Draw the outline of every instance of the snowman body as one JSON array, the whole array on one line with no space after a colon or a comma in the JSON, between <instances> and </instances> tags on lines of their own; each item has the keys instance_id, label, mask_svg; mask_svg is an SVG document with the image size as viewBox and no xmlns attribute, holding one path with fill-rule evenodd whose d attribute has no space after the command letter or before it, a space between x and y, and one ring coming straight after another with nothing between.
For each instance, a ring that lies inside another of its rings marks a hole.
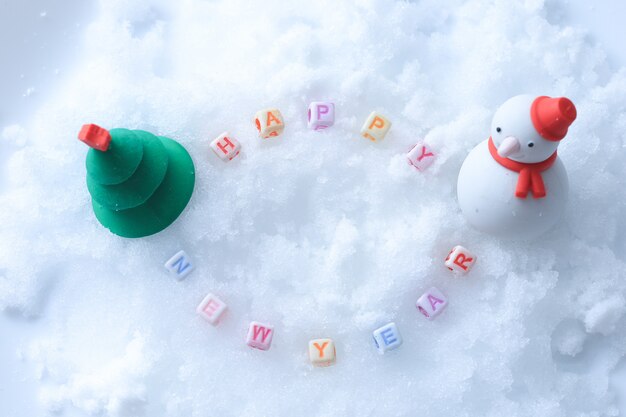
<instances>
[{"instance_id":1,"label":"snowman body","mask_svg":"<svg viewBox=\"0 0 626 417\"><path fill-rule=\"evenodd\" d=\"M569 185L565 168L558 155L551 166L541 173L546 195L537 199L530 191L525 199L515 195L516 187L520 173L507 168L493 158L489 148L489 138L475 147L466 158L459 173L457 185L457 195L459 204L463 214L470 225L479 230L503 238L526 239L534 239L552 228L563 215L568 194ZM551 157L556 151L559 141L550 141L542 138L535 128L531 119L530 108L536 96L523 95L514 97L503 104L494 116L491 128L491 138L496 148L501 149L508 147L509 158L529 164L540 163Z\"/></svg>"}]
</instances>

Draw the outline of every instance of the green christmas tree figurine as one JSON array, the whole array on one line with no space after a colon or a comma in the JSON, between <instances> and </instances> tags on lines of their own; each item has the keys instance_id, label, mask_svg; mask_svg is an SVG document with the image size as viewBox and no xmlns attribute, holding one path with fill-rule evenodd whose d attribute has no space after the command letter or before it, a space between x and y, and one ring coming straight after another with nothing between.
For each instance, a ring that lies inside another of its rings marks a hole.
<instances>
[{"instance_id":1,"label":"green christmas tree figurine","mask_svg":"<svg viewBox=\"0 0 626 417\"><path fill-rule=\"evenodd\" d=\"M158 137L142 130L113 129L109 131L94 124L88 124L83 126L77 137L91 147L86 157L87 179L87 186L92 198L93 209L98 220L113 233L123 237L134 238L152 235L168 227L183 211L190 199L194 189L195 175L193 162L187 151L177 141L164 137Z\"/></svg>"}]
</instances>

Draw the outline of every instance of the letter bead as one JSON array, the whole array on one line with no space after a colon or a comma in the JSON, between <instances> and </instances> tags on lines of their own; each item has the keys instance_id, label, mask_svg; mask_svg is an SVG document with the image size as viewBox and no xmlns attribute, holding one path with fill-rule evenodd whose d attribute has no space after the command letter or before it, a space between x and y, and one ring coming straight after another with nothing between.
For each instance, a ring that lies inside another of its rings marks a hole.
<instances>
[{"instance_id":1,"label":"letter bead","mask_svg":"<svg viewBox=\"0 0 626 417\"><path fill-rule=\"evenodd\" d=\"M312 102L309 107L308 112L308 128L315 130L322 130L328 128L334 124L335 114L335 108L333 103L327 102Z\"/></svg>"},{"instance_id":2,"label":"letter bead","mask_svg":"<svg viewBox=\"0 0 626 417\"><path fill-rule=\"evenodd\" d=\"M391 123L388 119L378 112L374 111L369 116L365 122L360 132L362 136L374 142L382 140L385 136L391 127Z\"/></svg>"},{"instance_id":3,"label":"letter bead","mask_svg":"<svg viewBox=\"0 0 626 417\"><path fill-rule=\"evenodd\" d=\"M202 301L199 305L196 310L199 315L207 321L214 326L218 324L220 318L227 308L226 304L214 295L209 293Z\"/></svg>"},{"instance_id":4,"label":"letter bead","mask_svg":"<svg viewBox=\"0 0 626 417\"><path fill-rule=\"evenodd\" d=\"M335 363L336 357L336 351L334 343L332 339L324 338L322 339L314 339L309 342L309 358L311 362L314 366L324 367L329 366Z\"/></svg>"},{"instance_id":5,"label":"letter bead","mask_svg":"<svg viewBox=\"0 0 626 417\"><path fill-rule=\"evenodd\" d=\"M432 320L443 311L446 307L448 303L447 299L436 287L432 287L418 299L416 303L416 307L428 320Z\"/></svg>"},{"instance_id":6,"label":"letter bead","mask_svg":"<svg viewBox=\"0 0 626 417\"><path fill-rule=\"evenodd\" d=\"M217 156L224 161L229 161L235 158L240 152L241 146L239 142L227 132L224 132L210 143L210 147Z\"/></svg>"},{"instance_id":7,"label":"letter bead","mask_svg":"<svg viewBox=\"0 0 626 417\"><path fill-rule=\"evenodd\" d=\"M476 261L476 257L468 250L462 246L458 245L452 249L448 255L445 260L445 266L450 270L454 272L464 274L468 272L472 267Z\"/></svg>"},{"instance_id":8,"label":"letter bead","mask_svg":"<svg viewBox=\"0 0 626 417\"><path fill-rule=\"evenodd\" d=\"M164 264L165 268L175 275L178 280L184 279L189 273L193 271L194 267L186 253L182 250L177 253Z\"/></svg>"},{"instance_id":9,"label":"letter bead","mask_svg":"<svg viewBox=\"0 0 626 417\"><path fill-rule=\"evenodd\" d=\"M246 339L246 344L251 347L261 350L268 350L271 346L272 341L274 332L273 326L253 321L250 324Z\"/></svg>"},{"instance_id":10,"label":"letter bead","mask_svg":"<svg viewBox=\"0 0 626 417\"><path fill-rule=\"evenodd\" d=\"M375 330L373 333L373 337L374 341L379 353L384 354L386 351L396 349L401 345L403 341L396 324L392 322Z\"/></svg>"},{"instance_id":11,"label":"letter bead","mask_svg":"<svg viewBox=\"0 0 626 417\"><path fill-rule=\"evenodd\" d=\"M424 143L418 143L407 153L408 162L418 170L423 171L427 168L434 162L435 156L434 154L428 145Z\"/></svg>"},{"instance_id":12,"label":"letter bead","mask_svg":"<svg viewBox=\"0 0 626 417\"><path fill-rule=\"evenodd\" d=\"M280 135L284 129L284 121L280 111L274 108L262 110L256 113L255 120L255 124L260 136L265 139Z\"/></svg>"}]
</instances>

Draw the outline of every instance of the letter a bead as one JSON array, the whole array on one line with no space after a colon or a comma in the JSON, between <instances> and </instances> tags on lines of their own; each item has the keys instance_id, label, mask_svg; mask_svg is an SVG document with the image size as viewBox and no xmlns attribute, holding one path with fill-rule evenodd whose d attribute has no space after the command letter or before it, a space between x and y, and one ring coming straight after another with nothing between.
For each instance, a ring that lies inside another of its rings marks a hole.
<instances>
[{"instance_id":1,"label":"letter a bead","mask_svg":"<svg viewBox=\"0 0 626 417\"><path fill-rule=\"evenodd\" d=\"M360 132L362 136L372 141L379 141L383 139L389 130L391 126L391 122L385 117L381 114L374 111L369 116L365 122Z\"/></svg>"},{"instance_id":2,"label":"letter a bead","mask_svg":"<svg viewBox=\"0 0 626 417\"><path fill-rule=\"evenodd\" d=\"M226 304L214 295L209 293L202 301L196 309L197 313L212 325L217 325L220 318L227 308Z\"/></svg>"},{"instance_id":3,"label":"letter a bead","mask_svg":"<svg viewBox=\"0 0 626 417\"><path fill-rule=\"evenodd\" d=\"M255 124L260 136L265 139L280 135L284 129L284 120L279 110L274 108L261 110L255 114Z\"/></svg>"},{"instance_id":4,"label":"letter a bead","mask_svg":"<svg viewBox=\"0 0 626 417\"><path fill-rule=\"evenodd\" d=\"M445 266L451 271L463 274L467 273L471 268L475 262L476 258L471 252L462 246L458 245L452 249L448 255L445 260Z\"/></svg>"},{"instance_id":5,"label":"letter a bead","mask_svg":"<svg viewBox=\"0 0 626 417\"><path fill-rule=\"evenodd\" d=\"M271 346L272 341L274 332L273 326L252 321L250 324L246 339L246 344L251 347L262 350L268 350Z\"/></svg>"},{"instance_id":6,"label":"letter a bead","mask_svg":"<svg viewBox=\"0 0 626 417\"><path fill-rule=\"evenodd\" d=\"M379 353L384 354L386 351L395 349L402 344L402 338L397 327L395 323L392 322L375 330L373 333L373 337L374 341Z\"/></svg>"},{"instance_id":7,"label":"letter a bead","mask_svg":"<svg viewBox=\"0 0 626 417\"><path fill-rule=\"evenodd\" d=\"M309 358L311 362L314 366L324 367L329 366L335 363L336 357L336 351L334 343L332 339L324 338L322 339L314 339L309 342Z\"/></svg>"},{"instance_id":8,"label":"letter a bead","mask_svg":"<svg viewBox=\"0 0 626 417\"><path fill-rule=\"evenodd\" d=\"M408 162L418 170L423 171L433 163L435 156L429 146L423 143L418 143L407 153Z\"/></svg>"},{"instance_id":9,"label":"letter a bead","mask_svg":"<svg viewBox=\"0 0 626 417\"><path fill-rule=\"evenodd\" d=\"M224 161L228 161L234 159L240 152L241 146L239 142L227 132L224 132L210 143L210 146L214 153Z\"/></svg>"},{"instance_id":10,"label":"letter a bead","mask_svg":"<svg viewBox=\"0 0 626 417\"><path fill-rule=\"evenodd\" d=\"M334 124L335 114L335 108L333 103L327 102L312 102L309 107L308 112L308 128L315 130L320 130L328 128Z\"/></svg>"},{"instance_id":11,"label":"letter a bead","mask_svg":"<svg viewBox=\"0 0 626 417\"><path fill-rule=\"evenodd\" d=\"M418 299L416 303L416 307L428 320L432 320L444 310L448 304L447 299L436 287L432 287Z\"/></svg>"},{"instance_id":12,"label":"letter a bead","mask_svg":"<svg viewBox=\"0 0 626 417\"><path fill-rule=\"evenodd\" d=\"M194 268L187 255L183 250L182 250L177 253L164 264L165 268L175 275L178 280L184 279Z\"/></svg>"}]
</instances>

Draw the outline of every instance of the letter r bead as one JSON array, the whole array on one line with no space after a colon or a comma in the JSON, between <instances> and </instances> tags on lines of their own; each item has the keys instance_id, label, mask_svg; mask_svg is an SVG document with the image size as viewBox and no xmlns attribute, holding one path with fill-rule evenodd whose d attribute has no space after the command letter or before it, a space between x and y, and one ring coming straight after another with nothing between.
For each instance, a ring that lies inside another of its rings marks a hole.
<instances>
[{"instance_id":1,"label":"letter r bead","mask_svg":"<svg viewBox=\"0 0 626 417\"><path fill-rule=\"evenodd\" d=\"M458 245L451 250L445 260L445 266L451 271L462 274L469 272L476 260L476 256L472 254L469 250L462 246Z\"/></svg>"}]
</instances>

